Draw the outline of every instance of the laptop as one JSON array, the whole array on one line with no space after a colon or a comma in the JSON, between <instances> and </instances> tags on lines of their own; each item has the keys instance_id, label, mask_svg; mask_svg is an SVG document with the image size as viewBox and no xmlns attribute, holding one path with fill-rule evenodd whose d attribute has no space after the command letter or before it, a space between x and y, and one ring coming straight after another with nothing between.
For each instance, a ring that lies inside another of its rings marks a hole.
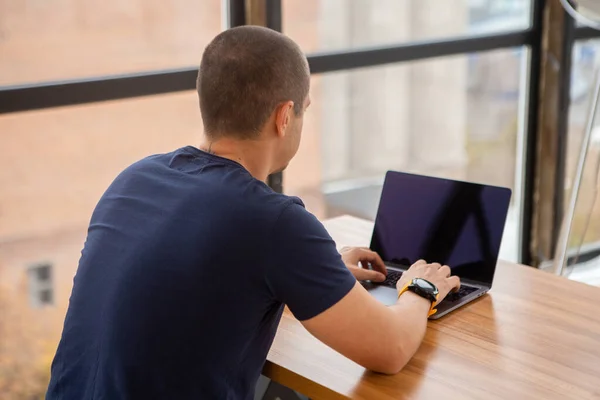
<instances>
[{"instance_id":1,"label":"laptop","mask_svg":"<svg viewBox=\"0 0 600 400\"><path fill-rule=\"evenodd\" d=\"M511 190L506 188L389 171L386 175L374 227L370 248L382 257L388 270L387 279L382 283L363 283L368 291L376 298L388 306L397 302L396 284L404 271L420 259L450 266L453 274L461 278L461 290L451 294L436 307L438 311L430 319L436 319L482 296L491 289L511 197Z\"/></svg>"}]
</instances>

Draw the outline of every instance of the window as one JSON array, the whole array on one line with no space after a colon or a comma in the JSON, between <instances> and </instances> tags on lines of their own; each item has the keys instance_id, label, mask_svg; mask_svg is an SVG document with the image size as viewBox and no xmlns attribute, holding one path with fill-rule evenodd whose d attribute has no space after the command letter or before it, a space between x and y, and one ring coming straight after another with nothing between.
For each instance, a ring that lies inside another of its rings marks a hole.
<instances>
[{"instance_id":1,"label":"window","mask_svg":"<svg viewBox=\"0 0 600 400\"><path fill-rule=\"evenodd\" d=\"M52 276L52 264L42 264L40 265L34 266L29 269L29 279L30 297L31 305L34 307L41 307L47 305L54 305L54 298Z\"/></svg>"},{"instance_id":2,"label":"window","mask_svg":"<svg viewBox=\"0 0 600 400\"><path fill-rule=\"evenodd\" d=\"M142 1L128 0L83 1L79 0L25 1L1 0L0 6L0 86L45 81L82 78L103 75L127 73L198 65L203 48L221 29L221 0L146 0Z\"/></svg>"},{"instance_id":3,"label":"window","mask_svg":"<svg viewBox=\"0 0 600 400\"><path fill-rule=\"evenodd\" d=\"M388 45L425 40L444 39L459 36L470 36L500 33L516 30L525 29L530 26L531 14L531 0L525 0L365 0L283 0L283 31L299 43L306 52L340 50L368 46Z\"/></svg>"},{"instance_id":4,"label":"window","mask_svg":"<svg viewBox=\"0 0 600 400\"><path fill-rule=\"evenodd\" d=\"M516 48L335 72L312 76L313 105L306 115L301 150L285 173L283 185L287 193L301 196L311 211L321 218L347 213L366 218L374 218L385 171L393 169L512 187L513 197L500 257L514 262L518 258L525 117L529 114L524 108L527 49ZM0 397L4 399L43 398L49 377L50 363L60 335L77 265L92 210L109 183L124 167L147 155L199 143L202 128L196 95L191 91L90 104L54 108L0 115L0 188L0 361ZM222 29L224 6L242 7L244 0L108 0L101 3L83 0L0 0L0 86L17 85L198 66L204 46ZM542 0L282 0L282 29L308 53L338 51L516 32L531 29L527 34L514 35L516 45L539 47ZM571 177L578 152L599 41L579 42L575 54L567 177ZM592 185L589 160L572 244L583 238L581 221L587 214ZM595 206L584 246L592 246L600 240L600 209ZM537 23L532 25L532 5L538 6ZM144 86L151 92L159 92L161 84ZM35 264L40 260L52 260L52 264Z\"/></svg>"},{"instance_id":5,"label":"window","mask_svg":"<svg viewBox=\"0 0 600 400\"><path fill-rule=\"evenodd\" d=\"M589 40L591 41L578 42L573 49L573 58L571 88L571 104L569 116L569 123L567 153L567 164L565 188L565 207L567 207L579 156L580 150L588 115L591 97L593 93L594 76L600 49L600 40ZM570 245L575 251L581 246L585 248L600 246L600 199L595 198L599 183L597 179L597 170L600 157L600 121L596 120L596 127L593 131L577 205L571 229Z\"/></svg>"},{"instance_id":6,"label":"window","mask_svg":"<svg viewBox=\"0 0 600 400\"><path fill-rule=\"evenodd\" d=\"M373 220L376 212L384 175L388 169L412 172L510 187L514 193L501 256L505 259L516 260L518 256L518 243L520 199L518 151L520 147L522 119L519 111L522 107L524 75L521 70L527 55L523 47L401 64L330 73L313 76L311 92L313 105L306 115L302 143L297 157L285 172L284 187L287 192L302 197L312 211L322 218L346 213Z\"/></svg>"}]
</instances>

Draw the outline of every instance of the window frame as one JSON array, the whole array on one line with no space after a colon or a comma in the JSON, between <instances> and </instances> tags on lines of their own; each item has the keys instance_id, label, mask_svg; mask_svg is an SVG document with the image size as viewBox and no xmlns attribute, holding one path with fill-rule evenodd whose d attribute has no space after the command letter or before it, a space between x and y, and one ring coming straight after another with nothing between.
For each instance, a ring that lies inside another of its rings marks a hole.
<instances>
[{"instance_id":1,"label":"window frame","mask_svg":"<svg viewBox=\"0 0 600 400\"><path fill-rule=\"evenodd\" d=\"M377 46L327 52L312 53L307 56L313 74L345 70L469 53L523 46L529 50L530 58L528 69L528 95L526 115L530 116L525 127L525 158L523 162L523 196L520 247L520 261L528 265L532 259L531 248L534 206L534 191L538 121L540 75L542 59L542 41L544 25L544 10L548 0L532 0L532 18L530 27L496 34L477 36L464 36L378 47ZM32 84L0 87L0 114L11 113L98 102L185 91L195 89L196 67L142 72L135 74L113 75L66 81L43 82ZM246 24L246 0L222 0L227 28ZM565 29L565 45L569 56L576 40L600 38L600 32L586 27L577 27L571 22L572 29ZM282 32L282 0L263 0L266 8L266 26ZM561 146L556 166L557 180L564 180L565 170L566 146ZM561 116L561 143L566 145L566 131L568 124L568 105ZM282 192L284 182L280 173L269 178L269 184L277 191ZM560 220L563 214L562 193L554 204L555 218ZM562 82L562 90L568 95L570 82L567 78ZM600 245L587 252L600 255ZM558 238L558 227L553 235ZM570 63L565 66L570 69Z\"/></svg>"}]
</instances>

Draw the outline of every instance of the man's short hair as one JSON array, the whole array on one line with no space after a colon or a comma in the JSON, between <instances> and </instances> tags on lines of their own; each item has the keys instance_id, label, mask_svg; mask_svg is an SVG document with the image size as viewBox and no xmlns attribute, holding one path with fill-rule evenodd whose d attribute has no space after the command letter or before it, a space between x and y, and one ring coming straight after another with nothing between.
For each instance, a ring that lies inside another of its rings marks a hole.
<instances>
[{"instance_id":1,"label":"man's short hair","mask_svg":"<svg viewBox=\"0 0 600 400\"><path fill-rule=\"evenodd\" d=\"M231 135L241 139L256 137L278 104L287 101L294 101L294 113L299 116L303 111L303 104L308 94L310 83L310 75L306 58L297 44L288 37L270 29L254 26L243 26L226 30L214 38L204 51L197 79L197 87L205 134L210 138L216 138L222 135Z\"/></svg>"}]
</instances>

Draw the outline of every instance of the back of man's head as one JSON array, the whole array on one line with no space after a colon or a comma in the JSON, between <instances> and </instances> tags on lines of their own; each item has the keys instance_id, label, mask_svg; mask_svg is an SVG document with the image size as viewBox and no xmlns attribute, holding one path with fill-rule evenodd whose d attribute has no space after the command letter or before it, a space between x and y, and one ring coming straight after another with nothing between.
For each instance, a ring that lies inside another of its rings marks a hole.
<instances>
[{"instance_id":1,"label":"back of man's head","mask_svg":"<svg viewBox=\"0 0 600 400\"><path fill-rule=\"evenodd\" d=\"M303 103L308 94L310 82L310 77L307 60L300 48L293 40L273 30L255 26L242 26L225 31L218 35L205 49L198 74L197 85L205 133L209 139L217 139L225 135L241 139L246 139L256 137L278 105L287 101L293 101L295 115L302 114Z\"/></svg>"}]
</instances>

